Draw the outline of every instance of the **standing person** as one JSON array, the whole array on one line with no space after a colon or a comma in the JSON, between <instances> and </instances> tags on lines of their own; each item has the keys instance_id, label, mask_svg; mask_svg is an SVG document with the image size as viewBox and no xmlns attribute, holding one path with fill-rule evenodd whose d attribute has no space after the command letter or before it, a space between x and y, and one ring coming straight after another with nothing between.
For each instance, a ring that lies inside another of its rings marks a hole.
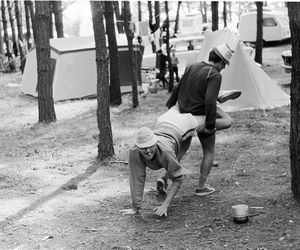
<instances>
[{"instance_id":1,"label":"standing person","mask_svg":"<svg viewBox=\"0 0 300 250\"><path fill-rule=\"evenodd\" d=\"M161 206L155 208L155 213L160 216L167 215L167 211L170 204L180 188L183 181L183 172L182 166L179 162L190 146L192 137L196 128L202 130L204 126L204 119L202 123L202 128L198 126L198 121L192 114L179 114L178 106L174 106L164 114L158 118L155 132L146 127L143 127L138 130L134 144L131 148L129 154L129 176L132 204L132 208L121 210L122 214L129 215L138 213L141 209L143 193L146 180L146 166L153 170L165 169L165 174L163 178L158 180L157 185L157 189L159 193L164 194L166 193L167 183L167 179L171 179L172 183L165 200Z\"/></svg>"},{"instance_id":2,"label":"standing person","mask_svg":"<svg viewBox=\"0 0 300 250\"><path fill-rule=\"evenodd\" d=\"M212 49L209 54L208 62L199 62L192 65L187 68L179 83L175 87L169 99L166 104L170 109L177 102L181 113L190 113L196 117L206 115L205 127L202 131L198 132L198 137L202 146L203 153L203 157L200 168L200 174L195 194L199 196L203 196L211 194L216 190L205 183L209 175L212 167L214 158L215 136L216 130L228 128L231 126L232 122L231 117L218 107L217 106L217 100L220 89L222 78L221 72L229 62L233 53L227 44L223 44Z\"/></svg>"},{"instance_id":3,"label":"standing person","mask_svg":"<svg viewBox=\"0 0 300 250\"><path fill-rule=\"evenodd\" d=\"M179 62L178 58L175 54L175 49L173 49L172 52L171 61L174 74L175 72L176 77L176 81L179 82L178 67Z\"/></svg>"},{"instance_id":4,"label":"standing person","mask_svg":"<svg viewBox=\"0 0 300 250\"><path fill-rule=\"evenodd\" d=\"M157 51L158 59L158 67L159 71L158 78L161 82L162 80L163 88L165 88L168 84L168 82L165 77L166 73L167 65L167 56L163 53L161 49Z\"/></svg>"},{"instance_id":5,"label":"standing person","mask_svg":"<svg viewBox=\"0 0 300 250\"><path fill-rule=\"evenodd\" d=\"M188 50L191 51L189 50L194 50L194 46L192 41L189 41Z\"/></svg>"}]
</instances>

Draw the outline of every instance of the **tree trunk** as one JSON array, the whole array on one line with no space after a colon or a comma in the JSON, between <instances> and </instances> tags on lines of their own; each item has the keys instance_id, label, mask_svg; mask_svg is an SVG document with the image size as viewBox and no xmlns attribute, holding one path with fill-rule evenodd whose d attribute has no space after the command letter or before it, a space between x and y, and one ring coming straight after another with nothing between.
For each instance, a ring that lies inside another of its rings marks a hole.
<instances>
[{"instance_id":1,"label":"tree trunk","mask_svg":"<svg viewBox=\"0 0 300 250\"><path fill-rule=\"evenodd\" d=\"M148 6L147 4L148 8L149 20L149 24L151 24L152 26L153 21L152 6L152 2L150 1L147 2ZM151 30L151 25L150 28Z\"/></svg>"},{"instance_id":2,"label":"tree trunk","mask_svg":"<svg viewBox=\"0 0 300 250\"><path fill-rule=\"evenodd\" d=\"M53 29L53 13L54 15L53 8L53 1L49 1L49 8L50 12L49 25L50 37L51 39L54 38Z\"/></svg>"},{"instance_id":3,"label":"tree trunk","mask_svg":"<svg viewBox=\"0 0 300 250\"><path fill-rule=\"evenodd\" d=\"M154 7L155 21L155 30L157 30L160 26L160 3L159 1L155 1L154 3Z\"/></svg>"},{"instance_id":4,"label":"tree trunk","mask_svg":"<svg viewBox=\"0 0 300 250\"><path fill-rule=\"evenodd\" d=\"M49 38L50 34L49 27L50 12L49 7L49 1L36 1L35 4L35 19L37 24L35 28L36 38L35 42L36 42L37 69L38 77L37 89L38 95L39 122L43 122L47 123L56 121L56 116L54 106L52 84L52 74L50 54L50 45Z\"/></svg>"},{"instance_id":5,"label":"tree trunk","mask_svg":"<svg viewBox=\"0 0 300 250\"><path fill-rule=\"evenodd\" d=\"M228 10L229 17L229 20L232 21L232 2L230 1L227 3L228 5L229 12Z\"/></svg>"},{"instance_id":6,"label":"tree trunk","mask_svg":"<svg viewBox=\"0 0 300 250\"><path fill-rule=\"evenodd\" d=\"M12 10L13 6L10 0L7 0L7 5L9 17L11 30L12 32L13 51L13 52L16 57L18 56L18 43L17 41L15 28L14 19Z\"/></svg>"},{"instance_id":7,"label":"tree trunk","mask_svg":"<svg viewBox=\"0 0 300 250\"><path fill-rule=\"evenodd\" d=\"M149 26L151 33L154 33L153 16L152 13L152 2L150 1L148 1L148 5L149 21ZM154 34L151 34L152 37L151 42L152 52L155 53L156 51L156 46L154 40Z\"/></svg>"},{"instance_id":8,"label":"tree trunk","mask_svg":"<svg viewBox=\"0 0 300 250\"><path fill-rule=\"evenodd\" d=\"M17 25L18 35L18 41L20 56L20 61L21 63L20 68L23 74L23 70L25 65L25 55L23 49L23 34L22 17L22 13L20 10L19 5L19 1L15 0L14 2L15 8L15 13Z\"/></svg>"},{"instance_id":9,"label":"tree trunk","mask_svg":"<svg viewBox=\"0 0 300 250\"><path fill-rule=\"evenodd\" d=\"M54 17L55 17L55 26L58 39L59 38L63 38L64 36L63 19L62 8L62 4L61 0L55 0L57 1L52 1Z\"/></svg>"},{"instance_id":10,"label":"tree trunk","mask_svg":"<svg viewBox=\"0 0 300 250\"><path fill-rule=\"evenodd\" d=\"M35 43L36 37L36 22L34 16L35 16L34 12L33 3L31 0L28 0L28 4L30 15L32 27L33 33L33 43Z\"/></svg>"},{"instance_id":11,"label":"tree trunk","mask_svg":"<svg viewBox=\"0 0 300 250\"><path fill-rule=\"evenodd\" d=\"M167 58L168 62L169 76L169 84L168 91L171 93L173 89L173 84L174 78L173 73L173 69L171 61L170 51L169 38L170 40L169 23L169 14L168 1L165 1L165 5L166 19L166 42Z\"/></svg>"},{"instance_id":12,"label":"tree trunk","mask_svg":"<svg viewBox=\"0 0 300 250\"><path fill-rule=\"evenodd\" d=\"M175 38L178 31L179 21L179 17L180 9L181 1L178 1L177 8L176 17L175 22L174 33L173 37L174 36Z\"/></svg>"},{"instance_id":13,"label":"tree trunk","mask_svg":"<svg viewBox=\"0 0 300 250\"><path fill-rule=\"evenodd\" d=\"M187 4L189 15L191 12L190 1L189 3L188 1L186 2Z\"/></svg>"},{"instance_id":14,"label":"tree trunk","mask_svg":"<svg viewBox=\"0 0 300 250\"><path fill-rule=\"evenodd\" d=\"M204 13L204 17L203 20L204 18L204 23L207 23L207 5L206 1L203 2Z\"/></svg>"},{"instance_id":15,"label":"tree trunk","mask_svg":"<svg viewBox=\"0 0 300 250\"><path fill-rule=\"evenodd\" d=\"M104 12L104 3L100 1L90 1L94 34L96 49L97 78L97 101L98 105L97 112L97 120L99 132L98 151L98 159L103 160L109 157L113 156L114 152L112 134L111 124L110 120L109 101L109 92L108 69L108 58L106 44L104 22L103 18Z\"/></svg>"},{"instance_id":16,"label":"tree trunk","mask_svg":"<svg viewBox=\"0 0 300 250\"><path fill-rule=\"evenodd\" d=\"M8 33L8 28L6 14L5 8L6 10L5 1L3 0L1 2L1 8L2 20L3 26L4 38L4 42L6 46L6 50L5 55L10 59L12 58L12 54L11 53L9 40Z\"/></svg>"},{"instance_id":17,"label":"tree trunk","mask_svg":"<svg viewBox=\"0 0 300 250\"><path fill-rule=\"evenodd\" d=\"M2 64L3 62L4 52L5 54L4 50L4 46L3 37L4 36L0 35L0 54L1 60L0 64L1 62L0 67L4 66ZM2 22L0 22L0 34L3 34Z\"/></svg>"},{"instance_id":18,"label":"tree trunk","mask_svg":"<svg viewBox=\"0 0 300 250\"><path fill-rule=\"evenodd\" d=\"M130 5L129 1L123 1L122 11L124 19L124 26L127 39L128 43L129 56L129 60L131 68L132 86L132 98L133 108L137 108L139 104L138 100L138 96L137 75L137 61L136 63L133 47L133 40L134 34L130 24L131 24L131 16Z\"/></svg>"},{"instance_id":19,"label":"tree trunk","mask_svg":"<svg viewBox=\"0 0 300 250\"><path fill-rule=\"evenodd\" d=\"M214 31L218 30L218 2L216 1L212 1L211 3L212 19L212 31Z\"/></svg>"},{"instance_id":20,"label":"tree trunk","mask_svg":"<svg viewBox=\"0 0 300 250\"><path fill-rule=\"evenodd\" d=\"M142 16L141 5L141 1L138 1L138 21L141 22L142 20Z\"/></svg>"},{"instance_id":21,"label":"tree trunk","mask_svg":"<svg viewBox=\"0 0 300 250\"><path fill-rule=\"evenodd\" d=\"M155 31L160 28L160 3L159 1L155 1L154 3L154 7L155 21ZM162 39L161 34L160 32L159 42L159 46L163 45L162 44Z\"/></svg>"},{"instance_id":22,"label":"tree trunk","mask_svg":"<svg viewBox=\"0 0 300 250\"><path fill-rule=\"evenodd\" d=\"M124 33L124 20L122 16L120 15L120 11L119 2L117 1L111 1L113 2L114 10L116 18L117 24L118 33L120 34Z\"/></svg>"},{"instance_id":23,"label":"tree trunk","mask_svg":"<svg viewBox=\"0 0 300 250\"><path fill-rule=\"evenodd\" d=\"M299 200L300 198L300 87L300 38L300 18L299 14L300 8L300 2L288 2L288 11L290 26L291 33L292 53L293 60L292 60L291 83L290 87L291 105L291 114L290 137L290 153L291 175L291 187L294 197Z\"/></svg>"},{"instance_id":24,"label":"tree trunk","mask_svg":"<svg viewBox=\"0 0 300 250\"><path fill-rule=\"evenodd\" d=\"M258 63L262 64L262 58L263 40L263 2L255 2L257 7L257 32L256 36L255 55L255 61Z\"/></svg>"},{"instance_id":25,"label":"tree trunk","mask_svg":"<svg viewBox=\"0 0 300 250\"><path fill-rule=\"evenodd\" d=\"M227 27L227 12L226 5L227 5L226 1L223 1L223 13L224 27Z\"/></svg>"},{"instance_id":26,"label":"tree trunk","mask_svg":"<svg viewBox=\"0 0 300 250\"><path fill-rule=\"evenodd\" d=\"M31 33L30 16L29 1L25 0L24 2L25 10L26 27L26 37L28 51L32 46L31 39Z\"/></svg>"},{"instance_id":27,"label":"tree trunk","mask_svg":"<svg viewBox=\"0 0 300 250\"><path fill-rule=\"evenodd\" d=\"M108 39L109 46L110 70L110 104L115 105L120 105L122 102L120 85L119 66L119 62L118 49L115 31L114 20L113 2L111 1L105 1L105 15L106 31Z\"/></svg>"}]
</instances>

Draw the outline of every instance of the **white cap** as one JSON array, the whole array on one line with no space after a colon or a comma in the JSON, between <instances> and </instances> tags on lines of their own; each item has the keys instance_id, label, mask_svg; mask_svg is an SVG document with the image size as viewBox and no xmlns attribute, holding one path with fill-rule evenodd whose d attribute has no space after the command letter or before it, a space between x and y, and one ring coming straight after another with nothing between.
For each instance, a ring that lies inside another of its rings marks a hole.
<instances>
[{"instance_id":1,"label":"white cap","mask_svg":"<svg viewBox=\"0 0 300 250\"><path fill-rule=\"evenodd\" d=\"M229 64L229 62L232 56L233 52L227 44L223 44L213 48L213 50L228 66Z\"/></svg>"},{"instance_id":2,"label":"white cap","mask_svg":"<svg viewBox=\"0 0 300 250\"><path fill-rule=\"evenodd\" d=\"M143 127L139 129L137 133L135 143L137 147L142 148L147 148L153 146L157 141L157 139L152 130L146 127Z\"/></svg>"}]
</instances>

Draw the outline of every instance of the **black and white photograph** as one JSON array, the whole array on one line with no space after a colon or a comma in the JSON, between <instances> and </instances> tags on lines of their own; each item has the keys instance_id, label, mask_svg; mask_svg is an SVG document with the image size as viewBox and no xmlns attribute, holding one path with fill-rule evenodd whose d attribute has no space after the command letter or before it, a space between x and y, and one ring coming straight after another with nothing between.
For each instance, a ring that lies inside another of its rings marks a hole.
<instances>
[{"instance_id":1,"label":"black and white photograph","mask_svg":"<svg viewBox=\"0 0 300 250\"><path fill-rule=\"evenodd\" d=\"M0 0L0 250L286 250L300 249L300 1L143 1L65 0Z\"/></svg>"}]
</instances>

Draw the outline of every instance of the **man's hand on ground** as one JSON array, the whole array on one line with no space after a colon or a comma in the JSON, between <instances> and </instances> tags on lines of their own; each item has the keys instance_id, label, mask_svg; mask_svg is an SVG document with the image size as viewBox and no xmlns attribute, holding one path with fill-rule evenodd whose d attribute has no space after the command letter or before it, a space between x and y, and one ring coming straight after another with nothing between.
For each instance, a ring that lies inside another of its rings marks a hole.
<instances>
[{"instance_id":1,"label":"man's hand on ground","mask_svg":"<svg viewBox=\"0 0 300 250\"><path fill-rule=\"evenodd\" d=\"M162 206L156 207L154 208L155 212L156 215L161 216L165 215L167 218L167 211L168 207L164 205L160 205Z\"/></svg>"},{"instance_id":2,"label":"man's hand on ground","mask_svg":"<svg viewBox=\"0 0 300 250\"><path fill-rule=\"evenodd\" d=\"M138 213L139 212L134 209L130 208L131 209L123 209L119 211L123 214L121 215L133 215Z\"/></svg>"}]
</instances>

